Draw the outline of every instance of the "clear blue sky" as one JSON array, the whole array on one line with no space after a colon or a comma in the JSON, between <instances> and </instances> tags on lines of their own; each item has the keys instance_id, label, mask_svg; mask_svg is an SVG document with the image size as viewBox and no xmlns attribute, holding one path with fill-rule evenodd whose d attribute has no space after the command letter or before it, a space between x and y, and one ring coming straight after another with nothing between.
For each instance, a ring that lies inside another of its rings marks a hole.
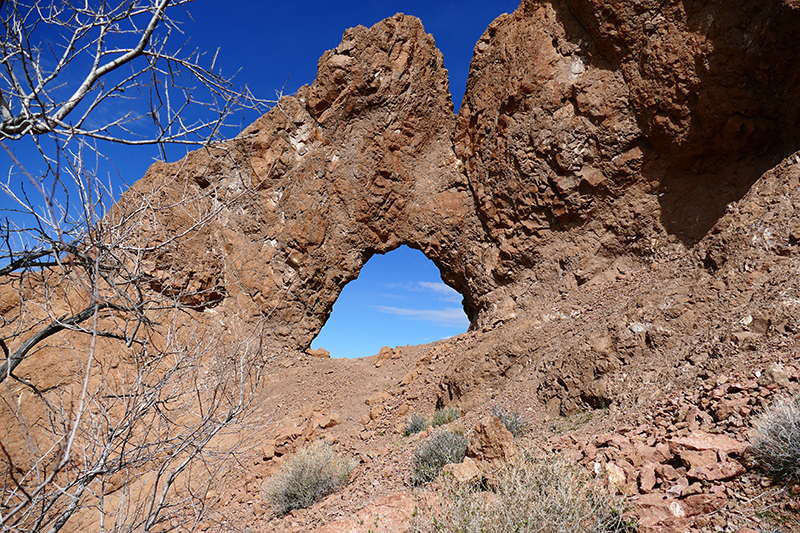
<instances>
[{"instance_id":1,"label":"clear blue sky","mask_svg":"<svg viewBox=\"0 0 800 533\"><path fill-rule=\"evenodd\" d=\"M450 76L450 86L456 111L464 93L473 47L489 24L499 15L516 9L520 0L427 0L380 0L368 2L361 0L282 2L231 0L222 3L209 0L198 0L188 6L188 12L173 13L173 17L185 21L182 28L184 35L173 35L173 40L188 41L188 47L207 51L210 57L219 48L217 63L241 85L247 84L256 96L272 99L285 83L284 94L292 94L302 85L314 82L318 58L327 50L338 45L345 30L356 25L370 26L399 12L419 17L442 51ZM460 308L460 296L442 284L436 267L419 252L405 247L384 256L376 256L366 264L359 278L347 286L335 306L331 319L313 346L326 348L336 357L354 357L375 354L381 347L430 342L465 331L469 323ZM153 147L100 146L115 168L103 168L117 192L140 178L158 154ZM30 151L24 142L6 143L25 164ZM11 202L0 192L2 216L14 217ZM236 117L241 128L257 118L253 113ZM0 163L5 170L10 164L7 154L0 152ZM170 152L176 159L183 148ZM31 159L28 163L31 168L36 166Z\"/></svg>"}]
</instances>

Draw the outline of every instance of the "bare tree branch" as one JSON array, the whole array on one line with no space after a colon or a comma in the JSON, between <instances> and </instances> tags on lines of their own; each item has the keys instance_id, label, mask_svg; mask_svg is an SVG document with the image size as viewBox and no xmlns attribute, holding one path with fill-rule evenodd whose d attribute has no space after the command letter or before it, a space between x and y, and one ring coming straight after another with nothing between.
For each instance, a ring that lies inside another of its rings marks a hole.
<instances>
[{"instance_id":1,"label":"bare tree branch","mask_svg":"<svg viewBox=\"0 0 800 533\"><path fill-rule=\"evenodd\" d=\"M0 18L4 31L0 44L0 140L17 140L29 135L56 134L66 139L81 136L133 145L170 143L205 144L215 138L234 107L261 110L271 102L254 97L247 89L236 90L230 78L215 72L216 53L209 67L201 64L202 55L195 50L185 51L182 45L172 52L166 47L178 26L169 16L170 9L186 5L192 0L128 0L115 7L101 1L97 6L60 0L9 0L0 4ZM162 118L155 107L145 110L139 106L92 127L85 127L89 119L100 120L97 111L101 104L122 98L137 103L125 94L150 89L160 102L167 102L175 89L183 103L168 104ZM213 109L216 115L214 119L185 122L183 110L188 105ZM154 119L156 134L151 136L134 135L129 125L149 116ZM82 80L72 92L65 93L66 84L77 76ZM113 76L124 66L131 66L130 73L115 80ZM147 58L147 63L137 67L139 58ZM76 121L67 121L76 112L80 112ZM82 67L85 59L91 59L90 67ZM194 84L179 88L188 80L194 80ZM52 35L60 36L65 41L53 40ZM147 23L140 26L143 16Z\"/></svg>"},{"instance_id":2,"label":"bare tree branch","mask_svg":"<svg viewBox=\"0 0 800 533\"><path fill-rule=\"evenodd\" d=\"M204 54L172 42L182 33L174 14L192 0L122 0L118 3L77 0L0 0L0 141L13 163L0 189L15 208L0 225L0 296L8 297L0 321L0 421L0 530L14 532L59 532L73 520L93 513L105 531L121 532L167 530L173 521L181 521L189 531L202 524L207 508L206 493L236 448L221 443L221 437L245 421L258 389L265 364L263 319L243 319L233 334L210 326L206 309L215 306L239 276L227 264L217 278L198 288L180 277L181 267L172 256L222 212L258 189L258 183L243 183L242 191L220 200L214 186L172 194L164 184L128 193L124 205L115 205L111 185L99 179L102 140L121 145L155 144L162 150L169 143L198 144L231 167L238 164L230 146L211 143L221 139L233 111L244 109L261 111L267 104L216 70L217 53L204 65ZM41 161L18 160L9 145L25 137L33 141ZM167 228L162 217L174 211L186 220L178 229ZM25 380L13 374L25 368Z\"/></svg>"}]
</instances>

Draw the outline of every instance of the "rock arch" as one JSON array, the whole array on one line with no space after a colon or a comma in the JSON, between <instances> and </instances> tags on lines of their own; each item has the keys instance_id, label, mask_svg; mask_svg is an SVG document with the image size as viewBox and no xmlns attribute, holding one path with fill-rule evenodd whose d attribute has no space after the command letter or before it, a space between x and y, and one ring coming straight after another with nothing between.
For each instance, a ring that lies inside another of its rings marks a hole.
<instances>
[{"instance_id":1,"label":"rock arch","mask_svg":"<svg viewBox=\"0 0 800 533\"><path fill-rule=\"evenodd\" d=\"M458 118L454 115L442 56L418 19L398 14L371 27L346 30L341 44L321 57L316 82L287 97L233 140L192 153L179 163L155 165L124 197L117 212L124 214L142 205L157 206L154 226L135 230L141 241L174 242L172 251L149 259L153 290L178 294L195 310L217 305L248 320L268 316L274 344L305 350L324 324L340 291L372 254L386 252L404 244L420 250L440 268L444 281L464 295L466 312L475 328L487 328L526 312L545 312L564 293L592 280L602 281L674 253L682 253L708 233L728 203L741 197L757 178L796 145L798 90L796 65L799 11L794 0L770 0L765 10L746 0L717 20L718 12L671 3L663 10L654 3L523 0L518 10L493 22L475 48L467 90ZM758 23L748 30L741 23L755 14ZM731 87L734 78L747 83Z\"/></svg>"},{"instance_id":2,"label":"rock arch","mask_svg":"<svg viewBox=\"0 0 800 533\"><path fill-rule=\"evenodd\" d=\"M246 314L269 316L282 346L305 350L323 326L343 286L354 278L372 254L387 252L403 245L420 250L439 267L444 281L463 295L466 314L475 324L486 306L485 297L494 287L491 270L494 246L486 240L463 167L453 150L454 115L442 55L417 18L398 15L369 28L359 27L347 31L340 46L321 57L317 81L282 101L230 143L195 152L179 163L155 165L125 196L128 200L161 190L167 196L177 194L175 184L188 184L199 211L218 212L194 237L178 243L178 251L153 270L161 272L162 284L183 283L176 291L194 286L203 307L202 294L213 294L215 285L224 286L225 298L222 304ZM185 230L194 220L172 212L162 239Z\"/></svg>"}]
</instances>

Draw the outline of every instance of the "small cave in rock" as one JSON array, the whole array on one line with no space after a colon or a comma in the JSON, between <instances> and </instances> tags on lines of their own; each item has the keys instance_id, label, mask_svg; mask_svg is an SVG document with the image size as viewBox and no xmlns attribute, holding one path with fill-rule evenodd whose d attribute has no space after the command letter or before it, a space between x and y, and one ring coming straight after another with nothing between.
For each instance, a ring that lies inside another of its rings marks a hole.
<instances>
[{"instance_id":1,"label":"small cave in rock","mask_svg":"<svg viewBox=\"0 0 800 533\"><path fill-rule=\"evenodd\" d=\"M429 343L463 333L469 328L469 321L462 307L462 295L442 281L438 267L420 251L404 245L383 255L376 254L363 266L357 278L346 285L337 299L329 318L311 345L312 349L326 349L333 358L364 357L377 354L384 345L391 347Z\"/></svg>"}]
</instances>

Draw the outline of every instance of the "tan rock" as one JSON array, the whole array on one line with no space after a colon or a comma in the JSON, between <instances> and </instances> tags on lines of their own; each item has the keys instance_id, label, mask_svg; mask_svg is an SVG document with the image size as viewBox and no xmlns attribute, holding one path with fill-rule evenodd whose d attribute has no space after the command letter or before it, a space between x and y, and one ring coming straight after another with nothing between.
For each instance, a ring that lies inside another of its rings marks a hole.
<instances>
[{"instance_id":1,"label":"tan rock","mask_svg":"<svg viewBox=\"0 0 800 533\"><path fill-rule=\"evenodd\" d=\"M658 478L660 482L668 481L672 481L678 479L680 475L675 468L670 465L666 464L660 464L655 466L655 470Z\"/></svg>"},{"instance_id":2,"label":"tan rock","mask_svg":"<svg viewBox=\"0 0 800 533\"><path fill-rule=\"evenodd\" d=\"M305 353L313 357L318 358L330 358L331 356L329 352L325 348L313 349L308 348Z\"/></svg>"},{"instance_id":3,"label":"tan rock","mask_svg":"<svg viewBox=\"0 0 800 533\"><path fill-rule=\"evenodd\" d=\"M614 433L607 434L600 435L595 438L595 446L600 447L612 445L620 449L627 448L630 446L630 440L625 436Z\"/></svg>"},{"instance_id":4,"label":"tan rock","mask_svg":"<svg viewBox=\"0 0 800 533\"><path fill-rule=\"evenodd\" d=\"M712 513L721 509L726 505L728 500L726 496L722 494L700 494L688 496L681 502L687 516L693 516Z\"/></svg>"},{"instance_id":5,"label":"tan rock","mask_svg":"<svg viewBox=\"0 0 800 533\"><path fill-rule=\"evenodd\" d=\"M444 466L442 473L442 477L451 477L459 484L473 484L479 482L483 476L483 475L477 464L469 457L465 457L464 461L460 463L451 463Z\"/></svg>"},{"instance_id":6,"label":"tan rock","mask_svg":"<svg viewBox=\"0 0 800 533\"><path fill-rule=\"evenodd\" d=\"M724 400L720 402L714 412L714 416L717 421L723 421L728 419L733 413L741 413L743 408L748 404L749 398L742 398L740 399Z\"/></svg>"},{"instance_id":7,"label":"tan rock","mask_svg":"<svg viewBox=\"0 0 800 533\"><path fill-rule=\"evenodd\" d=\"M655 466L651 463L646 463L639 472L639 488L641 493L651 493L656 484Z\"/></svg>"},{"instance_id":8,"label":"tan rock","mask_svg":"<svg viewBox=\"0 0 800 533\"><path fill-rule=\"evenodd\" d=\"M336 426L341 423L341 418L339 414L333 413L324 416L317 422L317 426L322 429L328 429Z\"/></svg>"},{"instance_id":9,"label":"tan rock","mask_svg":"<svg viewBox=\"0 0 800 533\"><path fill-rule=\"evenodd\" d=\"M399 350L396 351L390 347L385 346L380 349L378 354L376 355L374 363L376 367L380 367L386 362L390 360L399 359L401 355Z\"/></svg>"},{"instance_id":10,"label":"tan rock","mask_svg":"<svg viewBox=\"0 0 800 533\"><path fill-rule=\"evenodd\" d=\"M627 477L623 468L614 463L610 462L605 464L605 469L608 480L609 486L615 489L619 489L623 487L627 484Z\"/></svg>"},{"instance_id":11,"label":"tan rock","mask_svg":"<svg viewBox=\"0 0 800 533\"><path fill-rule=\"evenodd\" d=\"M272 460L275 456L275 447L274 442L268 442L263 444L261 448L262 452L262 456L263 460Z\"/></svg>"},{"instance_id":12,"label":"tan rock","mask_svg":"<svg viewBox=\"0 0 800 533\"><path fill-rule=\"evenodd\" d=\"M644 444L638 444L632 451L627 454L627 457L634 467L640 467L645 464L649 463L654 464L664 463L672 454L665 454L664 447L648 446ZM668 452L668 447L666 451Z\"/></svg>"},{"instance_id":13,"label":"tan rock","mask_svg":"<svg viewBox=\"0 0 800 533\"><path fill-rule=\"evenodd\" d=\"M712 434L701 431L691 433L688 437L670 439L668 442L672 453L679 454L682 449L698 451L712 450L715 452L722 452L729 454L741 455L747 447L747 444L727 436L719 434Z\"/></svg>"},{"instance_id":14,"label":"tan rock","mask_svg":"<svg viewBox=\"0 0 800 533\"><path fill-rule=\"evenodd\" d=\"M688 479L684 476L679 478L676 482L669 486L665 493L668 497L676 499L682 496L689 485Z\"/></svg>"},{"instance_id":15,"label":"tan rock","mask_svg":"<svg viewBox=\"0 0 800 533\"><path fill-rule=\"evenodd\" d=\"M645 527L649 527L667 520L677 517L685 516L683 509L677 500L658 493L640 495L634 501L640 525Z\"/></svg>"},{"instance_id":16,"label":"tan rock","mask_svg":"<svg viewBox=\"0 0 800 533\"><path fill-rule=\"evenodd\" d=\"M687 469L694 469L702 467L707 467L717 463L717 453L712 450L703 450L699 451L685 450L680 451L680 460Z\"/></svg>"},{"instance_id":17,"label":"tan rock","mask_svg":"<svg viewBox=\"0 0 800 533\"><path fill-rule=\"evenodd\" d=\"M516 458L519 452L513 436L506 428L498 418L493 416L479 422L471 434L466 455L479 463L483 462L487 463L493 467L497 467Z\"/></svg>"},{"instance_id":18,"label":"tan rock","mask_svg":"<svg viewBox=\"0 0 800 533\"><path fill-rule=\"evenodd\" d=\"M370 420L375 420L381 417L385 411L385 407L381 404L372 407L369 412L369 416Z\"/></svg>"},{"instance_id":19,"label":"tan rock","mask_svg":"<svg viewBox=\"0 0 800 533\"><path fill-rule=\"evenodd\" d=\"M766 385L775 384L782 388L787 388L791 387L792 372L786 368L783 364L776 362L769 366L762 375L760 382Z\"/></svg>"},{"instance_id":20,"label":"tan rock","mask_svg":"<svg viewBox=\"0 0 800 533\"><path fill-rule=\"evenodd\" d=\"M384 402L391 398L391 394L384 390L373 394L365 399L365 404L369 406L373 406Z\"/></svg>"},{"instance_id":21,"label":"tan rock","mask_svg":"<svg viewBox=\"0 0 800 533\"><path fill-rule=\"evenodd\" d=\"M287 426L278 431L274 440L274 451L275 455L284 455L290 453L294 448L295 444L301 444L300 439L304 432L305 427Z\"/></svg>"},{"instance_id":22,"label":"tan rock","mask_svg":"<svg viewBox=\"0 0 800 533\"><path fill-rule=\"evenodd\" d=\"M732 478L743 474L747 471L740 463L730 460L709 465L694 467L687 472L687 477L695 479L699 479L707 481L717 481Z\"/></svg>"}]
</instances>

